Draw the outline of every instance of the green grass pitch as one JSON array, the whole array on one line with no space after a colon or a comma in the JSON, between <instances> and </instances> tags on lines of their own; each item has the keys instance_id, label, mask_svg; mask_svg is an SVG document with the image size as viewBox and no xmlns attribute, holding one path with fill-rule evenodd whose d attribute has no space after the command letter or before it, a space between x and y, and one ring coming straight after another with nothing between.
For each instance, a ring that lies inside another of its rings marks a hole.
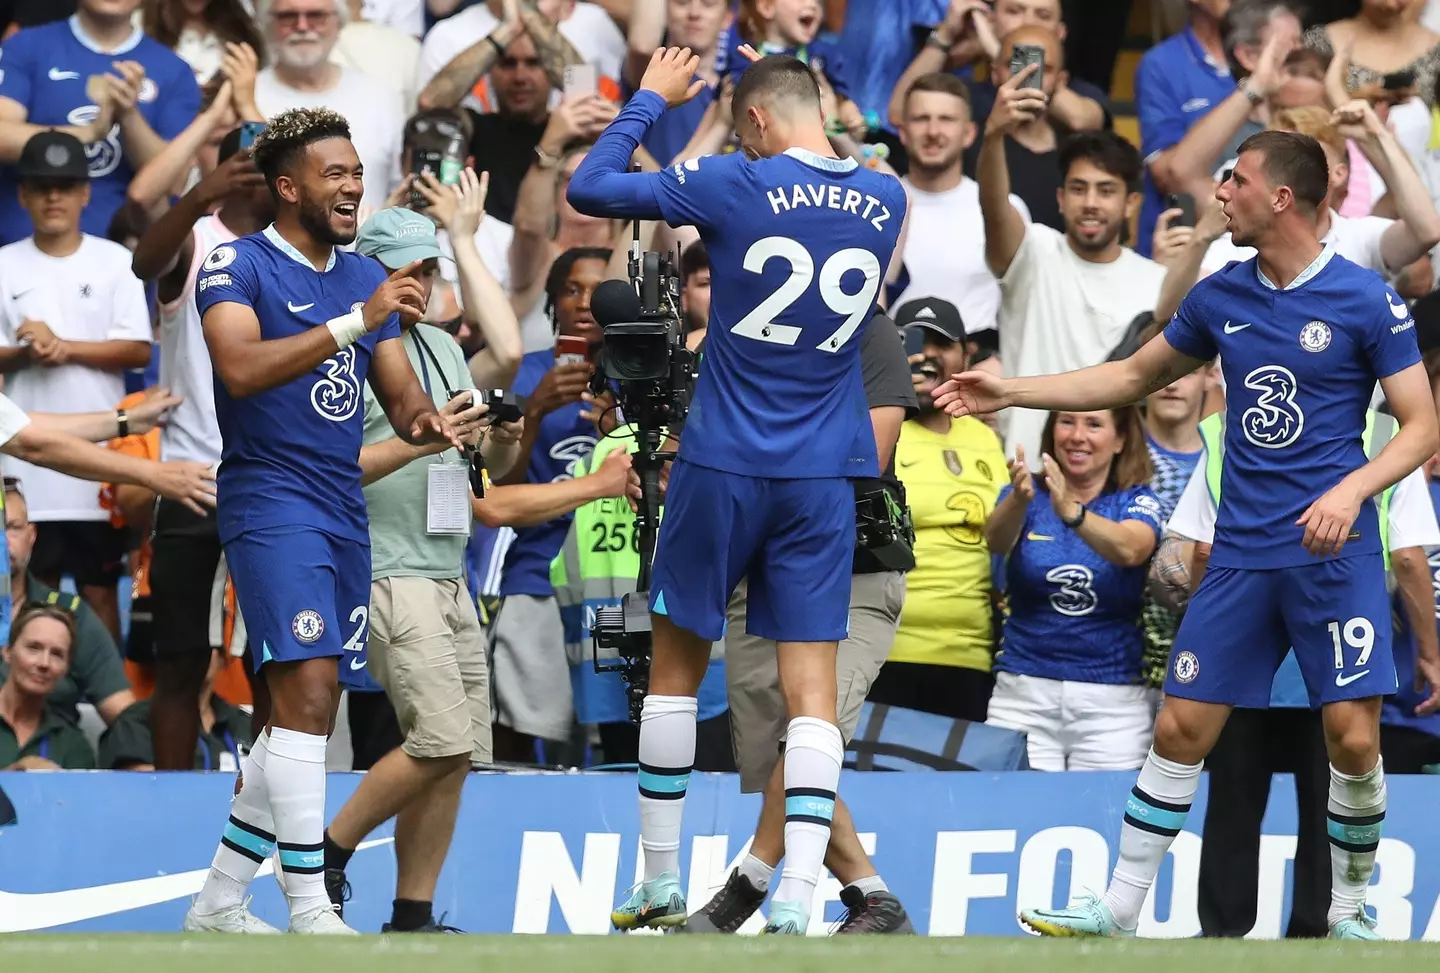
<instances>
[{"instance_id":1,"label":"green grass pitch","mask_svg":"<svg viewBox=\"0 0 1440 973\"><path fill-rule=\"evenodd\" d=\"M711 937L457 936L333 938L181 936L102 936L53 934L0 936L0 970L10 973L275 973L336 969L351 973L476 973L480 971L539 973L637 973L672 970L690 973L993 973L1249 973L1348 973L1422 969L1435 963L1435 946L1422 943L1375 943L1219 941L1210 940L1088 941L987 938L928 939L923 937L780 940Z\"/></svg>"}]
</instances>

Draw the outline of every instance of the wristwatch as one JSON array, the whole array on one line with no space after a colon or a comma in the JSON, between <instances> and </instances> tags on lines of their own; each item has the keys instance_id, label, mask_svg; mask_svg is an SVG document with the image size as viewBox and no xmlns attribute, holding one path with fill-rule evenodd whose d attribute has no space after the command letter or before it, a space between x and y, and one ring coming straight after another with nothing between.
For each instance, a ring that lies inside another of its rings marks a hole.
<instances>
[{"instance_id":1,"label":"wristwatch","mask_svg":"<svg viewBox=\"0 0 1440 973\"><path fill-rule=\"evenodd\" d=\"M1265 100L1265 95L1251 87L1250 82L1251 78L1248 76L1237 85L1238 89L1243 92L1252 105L1257 105Z\"/></svg>"},{"instance_id":2,"label":"wristwatch","mask_svg":"<svg viewBox=\"0 0 1440 973\"><path fill-rule=\"evenodd\" d=\"M948 53L954 42L947 36L942 33L941 27L937 27L931 31L926 40L927 45L933 47L942 52Z\"/></svg>"},{"instance_id":3,"label":"wristwatch","mask_svg":"<svg viewBox=\"0 0 1440 973\"><path fill-rule=\"evenodd\" d=\"M1087 511L1085 504L1079 503L1079 512L1073 520L1068 520L1062 517L1061 521L1064 526L1070 529L1076 529L1082 524L1086 517Z\"/></svg>"},{"instance_id":4,"label":"wristwatch","mask_svg":"<svg viewBox=\"0 0 1440 973\"><path fill-rule=\"evenodd\" d=\"M118 437L122 438L129 435L129 422L128 413L123 409L116 409L116 415L118 430Z\"/></svg>"},{"instance_id":5,"label":"wristwatch","mask_svg":"<svg viewBox=\"0 0 1440 973\"><path fill-rule=\"evenodd\" d=\"M537 167L543 170L550 170L558 167L562 161L560 156L550 154L537 144L534 150L537 160Z\"/></svg>"}]
</instances>

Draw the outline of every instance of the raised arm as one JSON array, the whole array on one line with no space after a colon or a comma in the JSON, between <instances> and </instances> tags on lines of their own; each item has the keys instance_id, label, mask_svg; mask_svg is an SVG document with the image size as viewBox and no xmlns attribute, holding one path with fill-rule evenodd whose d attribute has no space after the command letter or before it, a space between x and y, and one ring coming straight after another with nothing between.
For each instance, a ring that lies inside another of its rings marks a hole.
<instances>
[{"instance_id":1,"label":"raised arm","mask_svg":"<svg viewBox=\"0 0 1440 973\"><path fill-rule=\"evenodd\" d=\"M1379 243L1385 268L1395 274L1429 252L1440 240L1440 215L1408 154L1366 101L1357 99L1336 110L1333 117L1340 134L1355 143L1381 176L1398 217L1385 231Z\"/></svg>"},{"instance_id":2,"label":"raised arm","mask_svg":"<svg viewBox=\"0 0 1440 973\"><path fill-rule=\"evenodd\" d=\"M655 51L662 46L667 26L667 0L634 0L627 31L627 53L622 68L623 79L633 89L639 87L641 79Z\"/></svg>"},{"instance_id":3,"label":"raised arm","mask_svg":"<svg viewBox=\"0 0 1440 973\"><path fill-rule=\"evenodd\" d=\"M431 78L418 95L418 107L422 110L441 108L452 108L458 105L479 79L487 73L503 55L504 51L525 29L517 17L502 21L490 34L482 38L460 53ZM438 29L445 30L441 24Z\"/></svg>"},{"instance_id":4,"label":"raised arm","mask_svg":"<svg viewBox=\"0 0 1440 973\"><path fill-rule=\"evenodd\" d=\"M233 119L231 82L225 81L211 104L157 154L137 170L126 191L128 200L138 204L148 212L152 212L165 201L191 170L197 154L214 132ZM148 279L159 275L157 271L141 278Z\"/></svg>"},{"instance_id":5,"label":"raised arm","mask_svg":"<svg viewBox=\"0 0 1440 973\"><path fill-rule=\"evenodd\" d=\"M1060 374L1004 379L987 372L974 371L958 374L935 389L935 405L953 416L989 414L1011 406L1041 410L1085 412L1118 407L1136 402L1205 364L1204 360L1188 356L1176 350L1163 331L1128 358ZM1428 384L1425 397L1429 403Z\"/></svg>"},{"instance_id":6,"label":"raised arm","mask_svg":"<svg viewBox=\"0 0 1440 973\"><path fill-rule=\"evenodd\" d=\"M986 123L985 134L977 165L976 181L978 185L985 236L985 254L987 266L997 278L1005 277L1023 241L1027 230L1025 220L1010 202L1011 183L1005 151L1005 140L1013 132L1045 111L1045 96L1039 89L1018 87L1022 82L1037 70L1037 65L1029 65L997 89L996 103Z\"/></svg>"},{"instance_id":7,"label":"raised arm","mask_svg":"<svg viewBox=\"0 0 1440 973\"><path fill-rule=\"evenodd\" d=\"M518 14L526 32L534 42L541 65L553 87L560 90L564 89L564 70L566 66L584 63L585 59L559 31L557 24L536 10L534 0L519 0ZM507 18L509 9L518 0L506 0Z\"/></svg>"}]
</instances>

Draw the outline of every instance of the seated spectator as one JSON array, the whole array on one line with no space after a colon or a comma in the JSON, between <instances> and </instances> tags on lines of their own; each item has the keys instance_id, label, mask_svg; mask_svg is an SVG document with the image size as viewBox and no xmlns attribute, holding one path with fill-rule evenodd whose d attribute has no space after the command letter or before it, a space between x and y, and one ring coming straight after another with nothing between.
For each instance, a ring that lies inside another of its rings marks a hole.
<instances>
[{"instance_id":1,"label":"seated spectator","mask_svg":"<svg viewBox=\"0 0 1440 973\"><path fill-rule=\"evenodd\" d=\"M1005 458L996 434L974 417L952 418L935 407L930 394L942 379L970 367L965 326L954 304L934 298L910 301L897 309L894 320L903 328L924 330L924 352L911 360L920 414L902 424L895 460L915 527L915 567L906 576L906 595L893 647L867 697L871 703L895 705L983 723L994 682L991 670L994 645L991 563L984 528L1006 479Z\"/></svg>"},{"instance_id":2,"label":"seated spectator","mask_svg":"<svg viewBox=\"0 0 1440 973\"><path fill-rule=\"evenodd\" d=\"M625 36L603 7L597 3L556 0L539 5L522 4L514 0L484 0L447 20L443 28L430 31L423 42L419 72L421 108L464 106L480 113L496 112L501 107L493 88L496 80L485 78L497 62L511 55L531 57L548 78L547 105L553 91L555 100L564 89L564 67L584 63L594 65L597 75L596 93L613 101L620 98L619 78L626 51ZM517 38L528 35L535 53L510 51Z\"/></svg>"},{"instance_id":3,"label":"seated spectator","mask_svg":"<svg viewBox=\"0 0 1440 973\"><path fill-rule=\"evenodd\" d=\"M241 758L253 742L250 715L231 705L214 692L216 678L228 660L221 652L213 652L199 701L201 731L192 770L238 772ZM140 700L128 707L100 738L98 768L110 770L151 771L156 770L149 700Z\"/></svg>"},{"instance_id":4,"label":"seated spectator","mask_svg":"<svg viewBox=\"0 0 1440 973\"><path fill-rule=\"evenodd\" d=\"M107 725L135 700L126 678L121 656L109 632L91 608L79 597L44 585L28 571L36 536L35 526L29 522L27 508L20 481L7 476L4 481L4 509L6 525L11 603L17 607L32 603L59 607L73 616L75 633L67 668L55 689L49 694L50 706L70 722L79 724L77 704L82 700L91 703ZM0 663L0 680L5 676L5 666Z\"/></svg>"},{"instance_id":5,"label":"seated spectator","mask_svg":"<svg viewBox=\"0 0 1440 973\"><path fill-rule=\"evenodd\" d=\"M822 25L821 6L818 0L741 0L736 44L749 44L762 55L784 54L796 57L810 66L823 91L828 88L835 94L838 113L829 120L830 124L846 131L855 139L863 139L871 126L848 92L846 69L838 49L818 37ZM745 57L729 56L729 79L736 82L750 62Z\"/></svg>"},{"instance_id":6,"label":"seated spectator","mask_svg":"<svg viewBox=\"0 0 1440 973\"><path fill-rule=\"evenodd\" d=\"M128 181L195 117L201 98L190 65L131 23L140 0L81 0L75 18L19 31L3 44L4 68L0 76L0 160L7 168L0 169L0 245L25 238L32 230L30 219L18 203L14 166L28 140L39 131L54 127L75 137L85 146L92 189L80 223L83 232L102 237L115 211L123 204ZM105 78L91 84L92 75Z\"/></svg>"},{"instance_id":7,"label":"seated spectator","mask_svg":"<svg viewBox=\"0 0 1440 973\"><path fill-rule=\"evenodd\" d=\"M420 0L346 0L349 18L342 28L330 58L333 63L365 73L400 96L403 114L408 115L415 111L418 95L416 79L421 49L420 37L423 30L412 34L409 28L396 24L404 19L397 16L408 3L415 18L420 18ZM373 19L389 14L385 19Z\"/></svg>"},{"instance_id":8,"label":"seated spectator","mask_svg":"<svg viewBox=\"0 0 1440 973\"><path fill-rule=\"evenodd\" d=\"M996 91L1003 80L993 75L983 80L973 75L973 69L993 63L1001 54L1001 40L1022 27L1036 27L1050 32L1062 43L1067 33L1060 0L999 0L992 8L977 0L952 0L943 22L936 26L897 84L890 98L889 113L894 125L903 113L903 94L917 77L934 72L947 71L968 76L974 121L983 128L996 99ZM1111 127L1109 100L1103 91L1083 79L1066 74L1064 84L1057 84L1046 112L1065 131L1085 131ZM1061 72L1063 64L1046 53L1045 72Z\"/></svg>"},{"instance_id":9,"label":"seated spectator","mask_svg":"<svg viewBox=\"0 0 1440 973\"><path fill-rule=\"evenodd\" d=\"M701 60L696 75L706 82L706 88L683 105L672 108L647 130L642 145L658 160L666 164L679 160L706 118L720 91L719 40L730 13L727 0L641 0L630 20L628 35L628 49L623 69L622 94L626 101L639 86L643 74L657 48L672 46L688 47Z\"/></svg>"},{"instance_id":10,"label":"seated spectator","mask_svg":"<svg viewBox=\"0 0 1440 973\"><path fill-rule=\"evenodd\" d=\"M263 52L263 36L248 10L246 0L145 0L142 23L147 34L177 54L191 66L198 84L204 85L220 72L228 45L247 44L255 52Z\"/></svg>"},{"instance_id":11,"label":"seated spectator","mask_svg":"<svg viewBox=\"0 0 1440 973\"><path fill-rule=\"evenodd\" d=\"M342 0L271 0L262 26L275 64L259 72L255 87L255 104L267 119L289 109L326 107L339 113L349 121L354 145L364 169L364 193L360 207L367 213L383 208L390 191L402 180L399 168L405 115L398 94L364 73L332 63L330 59L349 11Z\"/></svg>"},{"instance_id":12,"label":"seated spectator","mask_svg":"<svg viewBox=\"0 0 1440 973\"><path fill-rule=\"evenodd\" d=\"M975 126L970 117L969 90L963 81L949 74L937 73L918 77L907 94L899 132L909 158L909 170L903 180L910 203L903 251L905 288L892 307L917 298L938 297L956 307L970 334L995 330L1001 289L984 261L985 233L977 183L962 172L962 156L975 139ZM1028 223L1030 210L1018 196L1010 195L1010 203Z\"/></svg>"},{"instance_id":13,"label":"seated spectator","mask_svg":"<svg viewBox=\"0 0 1440 973\"><path fill-rule=\"evenodd\" d=\"M0 287L10 298L0 316L0 372L7 373L7 393L23 409L33 412L70 413L110 412L125 393L125 371L149 365L153 341L151 318L142 283L130 271L131 254L122 246L84 232L82 212L92 197L83 146L71 135L56 132L33 135L17 165L20 201L33 218L33 236L0 249ZM52 589L69 575L118 641L119 634L118 585L125 550L123 533L109 527L93 483L14 459L5 468L31 486L31 520L39 526L31 570Z\"/></svg>"},{"instance_id":14,"label":"seated spectator","mask_svg":"<svg viewBox=\"0 0 1440 973\"><path fill-rule=\"evenodd\" d=\"M1006 593L1008 609L987 723L1026 733L1030 767L1039 770L1135 770L1144 763L1153 737L1154 692L1140 684L1143 642L1140 622L1147 563L1160 537L1159 503L1147 484L1152 472L1138 407L1087 413L1051 412L1041 440L1044 474L1034 480L1019 449L1010 466L1012 484L1004 488L986 529L990 550L1006 556Z\"/></svg>"},{"instance_id":15,"label":"seated spectator","mask_svg":"<svg viewBox=\"0 0 1440 973\"><path fill-rule=\"evenodd\" d=\"M0 770L88 769L95 768L95 756L83 732L49 702L58 684L64 678L74 654L75 620L66 610L50 605L28 605L18 613L12 624L10 642L0 653L8 670L0 687Z\"/></svg>"}]
</instances>

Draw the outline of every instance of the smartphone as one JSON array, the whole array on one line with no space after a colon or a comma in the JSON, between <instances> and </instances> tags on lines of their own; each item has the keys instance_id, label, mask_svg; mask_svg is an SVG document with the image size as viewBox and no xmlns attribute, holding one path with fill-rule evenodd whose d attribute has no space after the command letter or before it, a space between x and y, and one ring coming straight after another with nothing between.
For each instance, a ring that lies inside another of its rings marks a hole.
<instances>
[{"instance_id":1,"label":"smartphone","mask_svg":"<svg viewBox=\"0 0 1440 973\"><path fill-rule=\"evenodd\" d=\"M1169 225L1173 227L1194 227L1196 223L1196 202L1191 194L1167 194L1165 205L1166 209L1180 209L1182 214Z\"/></svg>"},{"instance_id":2,"label":"smartphone","mask_svg":"<svg viewBox=\"0 0 1440 973\"><path fill-rule=\"evenodd\" d=\"M907 358L924 353L926 336L925 329L915 326L911 326L904 329L903 337L905 352Z\"/></svg>"},{"instance_id":3,"label":"smartphone","mask_svg":"<svg viewBox=\"0 0 1440 973\"><path fill-rule=\"evenodd\" d=\"M563 91L564 100L568 102L587 96L595 94L598 89L598 73L595 65L590 63L565 66L564 72Z\"/></svg>"},{"instance_id":4,"label":"smartphone","mask_svg":"<svg viewBox=\"0 0 1440 973\"><path fill-rule=\"evenodd\" d=\"M557 364L563 364L582 363L588 361L589 351L589 343L584 337L563 335L557 338L555 351Z\"/></svg>"},{"instance_id":5,"label":"smartphone","mask_svg":"<svg viewBox=\"0 0 1440 973\"><path fill-rule=\"evenodd\" d=\"M1038 45L1016 44L1012 48L1012 52L1009 66L1012 76L1019 73L1032 63L1038 65L1038 69L1018 86L1022 88L1041 89L1043 85L1044 63L1044 48Z\"/></svg>"},{"instance_id":6,"label":"smartphone","mask_svg":"<svg viewBox=\"0 0 1440 973\"><path fill-rule=\"evenodd\" d=\"M239 148L244 149L250 148L259 134L268 128L266 122L245 121L240 125Z\"/></svg>"}]
</instances>

